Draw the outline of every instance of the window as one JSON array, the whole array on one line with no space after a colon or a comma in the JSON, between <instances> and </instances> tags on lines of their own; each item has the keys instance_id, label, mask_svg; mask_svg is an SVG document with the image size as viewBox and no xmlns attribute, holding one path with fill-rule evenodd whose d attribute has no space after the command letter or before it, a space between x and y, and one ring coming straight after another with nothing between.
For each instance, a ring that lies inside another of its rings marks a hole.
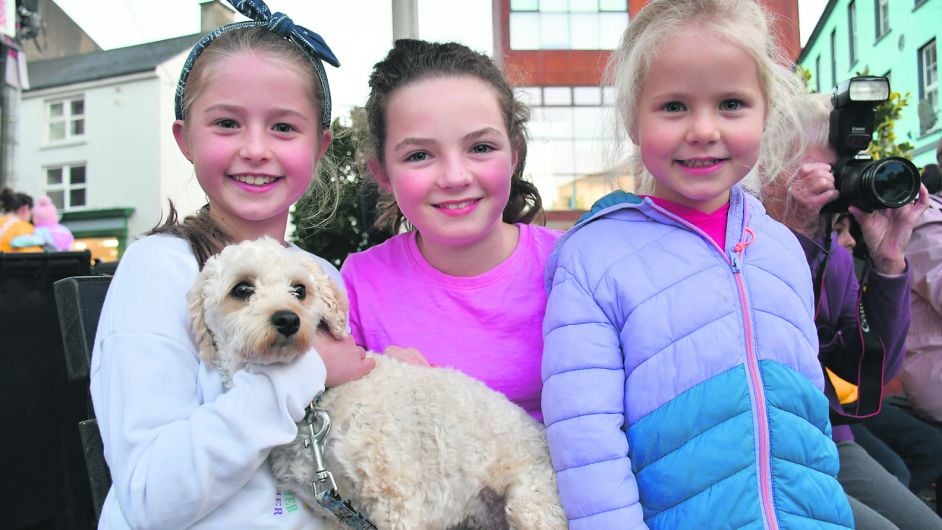
<instances>
[{"instance_id":1,"label":"window","mask_svg":"<svg viewBox=\"0 0 942 530\"><path fill-rule=\"evenodd\" d=\"M84 97L80 97L51 101L46 104L47 137L46 141L50 143L58 143L84 137L85 129Z\"/></svg>"},{"instance_id":2,"label":"window","mask_svg":"<svg viewBox=\"0 0 942 530\"><path fill-rule=\"evenodd\" d=\"M68 165L45 168L45 187L46 193L61 212L74 208L87 206L87 198L86 165Z\"/></svg>"},{"instance_id":3,"label":"window","mask_svg":"<svg viewBox=\"0 0 942 530\"><path fill-rule=\"evenodd\" d=\"M605 150L613 140L613 131L607 126L613 121L614 90L609 87L589 86L538 86L517 88L520 99L531 107L531 118L528 126L530 135L526 173L539 189L546 209L586 209L597 199L614 189L603 174L606 168Z\"/></svg>"},{"instance_id":4,"label":"window","mask_svg":"<svg viewBox=\"0 0 942 530\"><path fill-rule=\"evenodd\" d=\"M837 74L836 57L836 30L832 30L830 37L830 44L831 66L831 86L833 87L838 84Z\"/></svg>"},{"instance_id":5,"label":"window","mask_svg":"<svg viewBox=\"0 0 942 530\"><path fill-rule=\"evenodd\" d=\"M615 49L628 23L627 0L510 0L510 48L516 50L608 50Z\"/></svg>"},{"instance_id":6,"label":"window","mask_svg":"<svg viewBox=\"0 0 942 530\"><path fill-rule=\"evenodd\" d=\"M919 49L918 55L919 67L919 101L917 110L919 117L921 131L931 130L937 123L939 104L939 91L936 40L934 39Z\"/></svg>"},{"instance_id":7,"label":"window","mask_svg":"<svg viewBox=\"0 0 942 530\"><path fill-rule=\"evenodd\" d=\"M815 60L815 70L814 74L815 88L815 92L821 92L821 58L819 54Z\"/></svg>"},{"instance_id":8,"label":"window","mask_svg":"<svg viewBox=\"0 0 942 530\"><path fill-rule=\"evenodd\" d=\"M847 11L848 21L849 53L849 60L851 66L855 64L857 59L856 38L857 29L856 20L856 8L855 1L852 0L848 5Z\"/></svg>"},{"instance_id":9,"label":"window","mask_svg":"<svg viewBox=\"0 0 942 530\"><path fill-rule=\"evenodd\" d=\"M875 0L875 35L877 39L889 32L889 0Z\"/></svg>"}]
</instances>

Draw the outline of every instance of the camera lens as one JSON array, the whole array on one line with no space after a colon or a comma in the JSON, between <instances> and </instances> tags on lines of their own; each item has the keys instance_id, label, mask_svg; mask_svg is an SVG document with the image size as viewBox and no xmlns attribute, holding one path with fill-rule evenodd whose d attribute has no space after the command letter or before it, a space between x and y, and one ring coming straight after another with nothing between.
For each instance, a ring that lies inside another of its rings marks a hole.
<instances>
[{"instance_id":1,"label":"camera lens","mask_svg":"<svg viewBox=\"0 0 942 530\"><path fill-rule=\"evenodd\" d=\"M907 160L896 157L891 157L873 162L862 174L862 182L870 191L869 195L876 208L899 208L912 201L917 197L920 184L920 178L917 169Z\"/></svg>"},{"instance_id":2,"label":"camera lens","mask_svg":"<svg viewBox=\"0 0 942 530\"><path fill-rule=\"evenodd\" d=\"M840 212L852 205L869 212L875 210L901 207L911 202L917 197L921 181L918 171L909 160L898 157L889 157L881 160L861 159L853 159L841 161L834 167L835 184L840 193L840 198L832 203L828 211Z\"/></svg>"}]
</instances>

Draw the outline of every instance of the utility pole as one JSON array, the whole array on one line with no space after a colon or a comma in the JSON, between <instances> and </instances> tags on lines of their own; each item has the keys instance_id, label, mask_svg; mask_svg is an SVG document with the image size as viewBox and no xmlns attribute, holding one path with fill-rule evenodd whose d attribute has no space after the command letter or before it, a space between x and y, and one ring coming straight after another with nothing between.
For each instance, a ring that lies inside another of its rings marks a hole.
<instances>
[{"instance_id":1,"label":"utility pole","mask_svg":"<svg viewBox=\"0 0 942 530\"><path fill-rule=\"evenodd\" d=\"M417 0L391 0L392 4L392 18L393 40L408 38L415 39L419 37L419 32L417 10Z\"/></svg>"}]
</instances>

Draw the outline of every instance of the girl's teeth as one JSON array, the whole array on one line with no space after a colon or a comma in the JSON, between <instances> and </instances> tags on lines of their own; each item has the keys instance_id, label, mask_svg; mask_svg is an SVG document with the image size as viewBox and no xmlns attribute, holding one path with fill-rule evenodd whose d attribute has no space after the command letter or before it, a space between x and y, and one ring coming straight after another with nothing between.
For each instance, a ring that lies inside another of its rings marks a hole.
<instances>
[{"instance_id":1,"label":"girl's teeth","mask_svg":"<svg viewBox=\"0 0 942 530\"><path fill-rule=\"evenodd\" d=\"M441 205L442 208L449 209L459 209L464 208L469 206L474 202L469 200L470 201L465 201L460 203L456 203L448 204Z\"/></svg>"},{"instance_id":2,"label":"girl's teeth","mask_svg":"<svg viewBox=\"0 0 942 530\"><path fill-rule=\"evenodd\" d=\"M684 165L691 167L707 167L715 164L717 161L715 158L710 160L692 160L684 161Z\"/></svg>"},{"instance_id":3,"label":"girl's teeth","mask_svg":"<svg viewBox=\"0 0 942 530\"><path fill-rule=\"evenodd\" d=\"M276 179L273 177L260 176L242 175L237 175L233 177L238 181L248 184L253 185L264 185L272 182Z\"/></svg>"}]
</instances>

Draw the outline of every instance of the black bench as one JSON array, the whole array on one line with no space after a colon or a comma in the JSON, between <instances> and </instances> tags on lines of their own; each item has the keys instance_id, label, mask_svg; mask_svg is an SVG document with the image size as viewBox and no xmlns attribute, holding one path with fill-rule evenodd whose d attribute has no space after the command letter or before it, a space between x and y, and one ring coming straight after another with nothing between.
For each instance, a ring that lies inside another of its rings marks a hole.
<instances>
[{"instance_id":1,"label":"black bench","mask_svg":"<svg viewBox=\"0 0 942 530\"><path fill-rule=\"evenodd\" d=\"M89 380L89 369L95 334L106 293L111 280L111 276L78 276L55 281L54 288L66 362L66 370L70 381L83 381L87 388ZM89 486L95 517L99 517L106 496L112 482L103 451L103 445L91 401L87 395L88 419L78 422L78 428L89 482Z\"/></svg>"},{"instance_id":2,"label":"black bench","mask_svg":"<svg viewBox=\"0 0 942 530\"><path fill-rule=\"evenodd\" d=\"M0 529L46 528L67 529L88 529L94 519L77 422L86 418L87 386L70 380L67 375L54 293L54 282L63 278L91 273L91 256L87 252L66 252L0 253L0 339L3 345L0 357L0 402L3 408L3 434L0 438L0 454L4 455L3 472L0 476Z\"/></svg>"}]
</instances>

